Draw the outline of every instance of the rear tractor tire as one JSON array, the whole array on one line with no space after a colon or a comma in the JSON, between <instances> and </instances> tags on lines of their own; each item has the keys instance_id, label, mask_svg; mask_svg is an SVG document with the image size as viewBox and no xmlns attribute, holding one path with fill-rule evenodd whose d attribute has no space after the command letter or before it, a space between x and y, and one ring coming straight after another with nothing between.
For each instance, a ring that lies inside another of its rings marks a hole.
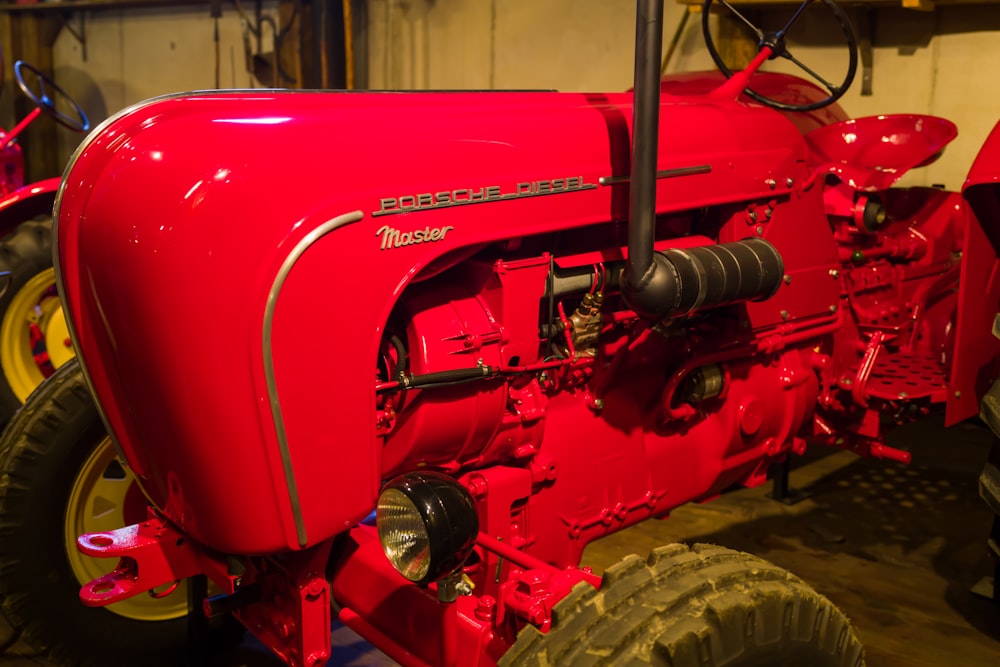
<instances>
[{"instance_id":1,"label":"rear tractor tire","mask_svg":"<svg viewBox=\"0 0 1000 667\"><path fill-rule=\"evenodd\" d=\"M74 355L60 301L56 292L53 262L52 219L48 216L40 216L20 224L0 241L0 271L10 274L0 284L6 288L0 296L0 411L0 424L7 422L35 388L58 367Z\"/></svg>"},{"instance_id":2,"label":"rear tractor tire","mask_svg":"<svg viewBox=\"0 0 1000 667\"><path fill-rule=\"evenodd\" d=\"M845 617L832 603L789 572L752 555L710 545L672 545L654 550L645 562L633 554L606 571L599 590L582 583L554 607L552 629L544 635L531 625L521 632L512 648L501 659L500 666L617 666L654 665L670 667L864 667L864 651Z\"/></svg>"},{"instance_id":3,"label":"rear tractor tire","mask_svg":"<svg viewBox=\"0 0 1000 667\"><path fill-rule=\"evenodd\" d=\"M19 645L57 664L75 666L178 665L187 644L187 598L184 585L160 600L143 594L105 608L86 608L78 599L80 585L114 568L115 560L83 557L74 547L77 534L113 529L144 519L146 502L128 471L119 464L77 360L73 359L61 367L32 394L0 438L0 625L8 624L15 629Z\"/></svg>"}]
</instances>

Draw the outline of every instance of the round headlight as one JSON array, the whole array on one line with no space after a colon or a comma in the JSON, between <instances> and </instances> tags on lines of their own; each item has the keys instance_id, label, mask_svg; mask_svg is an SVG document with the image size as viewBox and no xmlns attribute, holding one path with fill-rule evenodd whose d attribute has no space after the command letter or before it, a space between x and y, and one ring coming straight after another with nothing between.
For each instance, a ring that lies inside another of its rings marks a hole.
<instances>
[{"instance_id":1,"label":"round headlight","mask_svg":"<svg viewBox=\"0 0 1000 667\"><path fill-rule=\"evenodd\" d=\"M383 549L392 566L409 580L418 583L427 583L455 572L468 558L478 533L478 517L473 499L465 487L446 475L432 472L407 473L390 481L379 496L376 512L376 526Z\"/></svg>"},{"instance_id":2,"label":"round headlight","mask_svg":"<svg viewBox=\"0 0 1000 667\"><path fill-rule=\"evenodd\" d=\"M427 531L417 507L409 498L397 489L386 489L379 497L376 513L376 521L380 541L387 557L395 568L405 577L413 581L419 581L426 577L430 564L430 549Z\"/></svg>"}]
</instances>

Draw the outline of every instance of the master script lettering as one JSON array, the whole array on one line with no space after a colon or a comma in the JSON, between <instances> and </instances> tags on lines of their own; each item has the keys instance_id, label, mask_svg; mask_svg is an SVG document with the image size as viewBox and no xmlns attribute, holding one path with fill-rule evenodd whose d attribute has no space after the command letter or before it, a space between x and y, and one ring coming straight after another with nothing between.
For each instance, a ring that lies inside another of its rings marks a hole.
<instances>
[{"instance_id":1,"label":"master script lettering","mask_svg":"<svg viewBox=\"0 0 1000 667\"><path fill-rule=\"evenodd\" d=\"M389 226L385 225L377 230L376 236L381 236L381 249L383 250L428 242L436 242L444 239L447 232L455 228L451 226L435 227L427 227L409 232L403 232Z\"/></svg>"}]
</instances>

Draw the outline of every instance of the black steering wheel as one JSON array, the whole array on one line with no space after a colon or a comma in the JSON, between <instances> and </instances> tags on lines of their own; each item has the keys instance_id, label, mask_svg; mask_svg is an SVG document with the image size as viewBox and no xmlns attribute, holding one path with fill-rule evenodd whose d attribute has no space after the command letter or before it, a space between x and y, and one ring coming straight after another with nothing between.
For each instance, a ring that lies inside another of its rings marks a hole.
<instances>
[{"instance_id":1,"label":"black steering wheel","mask_svg":"<svg viewBox=\"0 0 1000 667\"><path fill-rule=\"evenodd\" d=\"M804 0L781 29L775 32L767 33L756 26L743 15L727 0L719 0L719 4L726 8L757 37L759 49L770 47L772 53L769 59L783 58L790 61L807 74L830 94L825 98L812 103L792 104L768 98L747 87L744 92L754 100L776 109L788 111L809 111L825 107L838 99L847 91L857 72L858 56L857 39L849 17L834 0ZM796 58L789 51L786 44L786 36L807 8L815 2L824 5L832 12L844 35L849 53L849 65L843 81L837 85L832 84ZM733 72L727 66L719 54L713 41L709 27L709 13L715 0L705 0L702 13L702 28L706 45L713 60L721 72L728 78L733 76Z\"/></svg>"},{"instance_id":2,"label":"black steering wheel","mask_svg":"<svg viewBox=\"0 0 1000 667\"><path fill-rule=\"evenodd\" d=\"M90 123L83 109L62 89L35 67L22 61L17 61L14 65L14 72L18 85L23 93L39 108L51 116L62 125L76 132L87 132L90 128ZM73 115L68 115L57 109L56 102L61 97L72 109ZM34 77L33 83L37 84L38 93L34 92L33 87L26 83L24 74L25 70Z\"/></svg>"}]
</instances>

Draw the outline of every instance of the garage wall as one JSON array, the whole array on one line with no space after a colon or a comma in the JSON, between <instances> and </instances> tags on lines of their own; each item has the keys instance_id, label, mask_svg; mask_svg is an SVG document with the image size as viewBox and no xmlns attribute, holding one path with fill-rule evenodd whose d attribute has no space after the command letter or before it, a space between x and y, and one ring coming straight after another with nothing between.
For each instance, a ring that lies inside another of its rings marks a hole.
<instances>
[{"instance_id":1,"label":"garage wall","mask_svg":"<svg viewBox=\"0 0 1000 667\"><path fill-rule=\"evenodd\" d=\"M440 89L549 88L564 90L621 90L631 86L635 3L627 0L354 0L359 20L367 13L366 45L360 61L368 87ZM990 66L1000 55L1000 6L951 6L927 12L897 9L877 10L872 97L862 97L857 82L841 103L854 116L882 113L927 113L945 116L959 124L960 134L939 162L910 174L905 184L941 184L957 189L982 142L1000 114L1000 90L991 83ZM214 37L215 23L205 7L87 13L86 19L87 53L68 31L62 30L54 46L57 82L78 97L96 122L119 109L146 98L177 91L213 88L218 65L220 86L241 88L255 85L245 68L242 30L238 14L227 2L219 26L219 55L217 63ZM795 46L795 56L813 66L841 58L844 51L827 27L806 23L801 34L806 44ZM701 38L700 15L694 15L681 35L669 72L712 67ZM675 32L685 9L671 0L666 0L665 44ZM64 133L62 150L67 158L79 138ZM761 16L773 26L787 14L787 9ZM276 12L276 3L267 3L266 11Z\"/></svg>"},{"instance_id":2,"label":"garage wall","mask_svg":"<svg viewBox=\"0 0 1000 667\"><path fill-rule=\"evenodd\" d=\"M215 23L206 10L196 14L190 10L165 8L158 10L90 13L85 23L86 59L83 45L67 30L61 31L54 46L55 75L65 88L95 86L108 110L115 110L147 98L178 91L215 88L216 60ZM222 87L248 87L251 82L244 65L241 25L237 14L232 10L219 19L219 80Z\"/></svg>"},{"instance_id":3,"label":"garage wall","mask_svg":"<svg viewBox=\"0 0 1000 667\"><path fill-rule=\"evenodd\" d=\"M871 96L861 96L860 77L840 103L853 116L893 113L921 113L941 116L955 122L959 129L959 135L935 164L911 172L901 183L912 185L942 184L951 189L959 189L978 150L1000 116L1000 91L991 82L991 63L1000 57L1000 7L978 5L940 8L930 13L898 9L877 11ZM837 51L834 47L814 47L795 49L799 59L822 63L824 57Z\"/></svg>"},{"instance_id":4,"label":"garage wall","mask_svg":"<svg viewBox=\"0 0 1000 667\"><path fill-rule=\"evenodd\" d=\"M369 86L375 88L557 88L561 90L620 90L631 86L636 3L626 0L549 0L541 3L530 0L369 0ZM697 44L688 44L696 34L686 34L678 63L706 67L710 62ZM665 4L665 38L669 39L684 10L669 0Z\"/></svg>"},{"instance_id":5,"label":"garage wall","mask_svg":"<svg viewBox=\"0 0 1000 667\"><path fill-rule=\"evenodd\" d=\"M369 86L379 88L555 88L563 90L619 90L631 86L635 3L627 0L410 0L369 0ZM872 97L861 97L858 81L841 103L854 116L884 113L924 113L944 116L958 123L960 134L937 163L911 173L904 184L938 184L959 188L976 152L1000 114L1000 90L991 83L990 64L1000 58L1000 7L978 5L947 7L928 12L898 9L879 9L876 14ZM814 21L798 27L807 45L795 45L795 56L813 66L841 58L844 52L835 34ZM703 45L699 13L688 22L668 72L712 67ZM665 45L681 20L685 8L669 0L665 4ZM782 24L790 9L764 13L772 29ZM854 22L861 18L859 9L850 9Z\"/></svg>"},{"instance_id":6,"label":"garage wall","mask_svg":"<svg viewBox=\"0 0 1000 667\"><path fill-rule=\"evenodd\" d=\"M217 68L220 88L250 88L256 85L246 68L243 32L239 15L230 4L224 3L223 15L218 21L218 43L215 38L216 22L209 14L208 6L89 12L85 14L83 28L87 48L67 29L61 30L53 47L54 74L57 83L78 100L95 124L117 111L145 99L170 93L215 88ZM60 154L67 160L81 137L60 131ZM264 5L267 13L276 14L276 2ZM265 50L271 48L269 31L264 31Z\"/></svg>"}]
</instances>

